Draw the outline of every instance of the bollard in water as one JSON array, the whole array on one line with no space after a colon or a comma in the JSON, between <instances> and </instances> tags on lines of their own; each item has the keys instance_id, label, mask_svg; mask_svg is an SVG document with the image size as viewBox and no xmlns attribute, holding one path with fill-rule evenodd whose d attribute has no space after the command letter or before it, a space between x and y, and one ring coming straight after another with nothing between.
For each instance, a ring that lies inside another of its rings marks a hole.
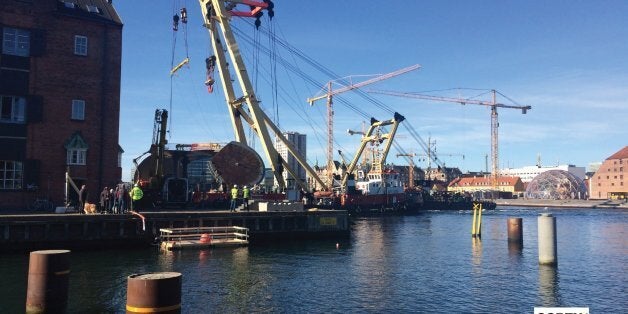
<instances>
[{"instance_id":1,"label":"bollard in water","mask_svg":"<svg viewBox=\"0 0 628 314\"><path fill-rule=\"evenodd\" d=\"M30 252L28 280L26 303L26 313L65 313L67 308L70 267L69 259L70 250L43 250Z\"/></svg>"},{"instance_id":2,"label":"bollard in water","mask_svg":"<svg viewBox=\"0 0 628 314\"><path fill-rule=\"evenodd\" d=\"M556 218L549 214L543 214L538 217L538 240L539 260L539 264L546 264L553 265L557 264L557 247L556 224Z\"/></svg>"},{"instance_id":3,"label":"bollard in water","mask_svg":"<svg viewBox=\"0 0 628 314\"><path fill-rule=\"evenodd\" d=\"M181 273L175 272L161 272L157 273L135 274L129 276L127 280L127 294L126 313L181 313Z\"/></svg>"},{"instance_id":4,"label":"bollard in water","mask_svg":"<svg viewBox=\"0 0 628 314\"><path fill-rule=\"evenodd\" d=\"M507 225L508 241L511 242L523 244L523 237L522 233L523 227L522 222L522 218L508 218Z\"/></svg>"}]
</instances>

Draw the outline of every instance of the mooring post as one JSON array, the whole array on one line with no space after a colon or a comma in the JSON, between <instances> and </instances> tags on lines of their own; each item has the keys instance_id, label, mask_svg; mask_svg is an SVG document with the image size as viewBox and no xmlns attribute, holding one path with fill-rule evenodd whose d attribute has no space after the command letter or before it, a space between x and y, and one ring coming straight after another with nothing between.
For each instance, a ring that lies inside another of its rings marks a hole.
<instances>
[{"instance_id":1,"label":"mooring post","mask_svg":"<svg viewBox=\"0 0 628 314\"><path fill-rule=\"evenodd\" d=\"M67 307L70 267L69 258L70 250L43 250L30 252L26 306L25 313L66 313Z\"/></svg>"},{"instance_id":2,"label":"mooring post","mask_svg":"<svg viewBox=\"0 0 628 314\"><path fill-rule=\"evenodd\" d=\"M523 227L522 222L522 218L508 218L507 223L508 242L523 244L523 238L522 231Z\"/></svg>"},{"instance_id":3,"label":"mooring post","mask_svg":"<svg viewBox=\"0 0 628 314\"><path fill-rule=\"evenodd\" d=\"M473 211L472 232L472 237L481 237L481 226L482 208L482 204L480 203L473 203Z\"/></svg>"},{"instance_id":4,"label":"mooring post","mask_svg":"<svg viewBox=\"0 0 628 314\"><path fill-rule=\"evenodd\" d=\"M557 247L556 224L556 218L550 214L544 213L538 217L538 240L539 260L539 264L557 265Z\"/></svg>"},{"instance_id":5,"label":"mooring post","mask_svg":"<svg viewBox=\"0 0 628 314\"><path fill-rule=\"evenodd\" d=\"M181 273L175 272L156 272L158 273L134 274L129 276L127 280L127 294L126 313L181 313Z\"/></svg>"}]
</instances>

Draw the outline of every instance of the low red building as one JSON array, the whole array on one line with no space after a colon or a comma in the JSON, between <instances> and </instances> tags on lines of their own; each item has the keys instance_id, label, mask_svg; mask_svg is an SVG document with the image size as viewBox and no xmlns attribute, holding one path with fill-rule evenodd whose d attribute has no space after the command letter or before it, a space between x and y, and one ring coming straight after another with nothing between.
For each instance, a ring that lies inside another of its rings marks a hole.
<instances>
[{"instance_id":1,"label":"low red building","mask_svg":"<svg viewBox=\"0 0 628 314\"><path fill-rule=\"evenodd\" d=\"M65 202L65 174L68 170L78 185L87 184L94 202L103 187L117 183L121 177L119 133L122 22L109 0L48 0L4 1L0 1L0 40L2 44L0 59L0 209L25 208L37 197L48 197L57 207Z\"/></svg>"}]
</instances>

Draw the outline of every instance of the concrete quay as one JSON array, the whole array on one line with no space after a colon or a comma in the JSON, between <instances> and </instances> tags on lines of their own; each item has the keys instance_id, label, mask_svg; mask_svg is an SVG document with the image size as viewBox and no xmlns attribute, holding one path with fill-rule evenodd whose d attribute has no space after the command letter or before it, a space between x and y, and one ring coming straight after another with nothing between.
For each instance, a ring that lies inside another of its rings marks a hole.
<instances>
[{"instance_id":1,"label":"concrete quay","mask_svg":"<svg viewBox=\"0 0 628 314\"><path fill-rule=\"evenodd\" d=\"M624 200L580 200L576 199L570 200L555 200L533 199L525 199L521 198L519 199L495 199L494 201L497 206L504 207L555 207L562 208L611 208L628 209L628 203Z\"/></svg>"}]
</instances>

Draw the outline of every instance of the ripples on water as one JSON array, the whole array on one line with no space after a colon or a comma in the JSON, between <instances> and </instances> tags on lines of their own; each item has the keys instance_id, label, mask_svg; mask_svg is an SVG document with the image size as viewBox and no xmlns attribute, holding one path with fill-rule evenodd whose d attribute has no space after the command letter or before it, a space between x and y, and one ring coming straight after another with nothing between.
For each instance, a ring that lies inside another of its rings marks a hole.
<instances>
[{"instance_id":1,"label":"ripples on water","mask_svg":"<svg viewBox=\"0 0 628 314\"><path fill-rule=\"evenodd\" d=\"M355 220L350 239L289 242L233 249L218 249L199 251L163 252L153 249L129 251L72 252L69 313L124 313L126 297L126 277L133 273L161 271L177 271L183 274L183 313L216 313L248 312L289 313L397 312L476 313L500 312L531 313L535 306L558 306L589 307L592 313L627 313L628 212L608 210L551 210L557 218L558 240L558 268L539 266L537 248L537 217L541 211L509 209L484 213L482 240L475 240L470 237L471 217L470 212L431 212L415 216L364 218ZM0 313L20 313L24 310L28 260L27 254L0 256ZM524 248L509 246L507 242L506 221L508 217L523 217Z\"/></svg>"}]
</instances>

